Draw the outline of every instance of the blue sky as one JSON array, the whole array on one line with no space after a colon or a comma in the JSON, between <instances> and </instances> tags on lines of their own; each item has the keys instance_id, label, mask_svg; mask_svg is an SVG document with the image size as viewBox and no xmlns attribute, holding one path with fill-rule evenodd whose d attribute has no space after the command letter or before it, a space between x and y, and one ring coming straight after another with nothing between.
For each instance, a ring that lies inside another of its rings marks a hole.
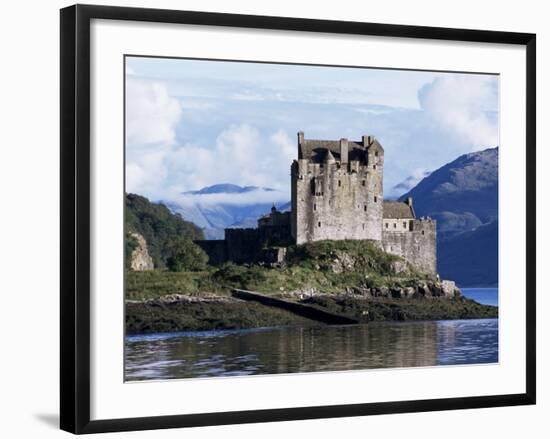
<instances>
[{"instance_id":1,"label":"blue sky","mask_svg":"<svg viewBox=\"0 0 550 439\"><path fill-rule=\"evenodd\" d=\"M151 199L184 202L181 193L217 183L227 183L275 188L276 192L250 192L241 199L233 197L233 202L284 201L290 198L289 167L297 152L296 133L304 130L306 138L329 139L359 139L364 134L375 135L385 148L385 197L397 196L421 177L465 153L498 145L498 76L415 71L250 63L129 57L126 62L126 181L127 191L141 194ZM211 197L212 202L229 201Z\"/></svg>"}]
</instances>

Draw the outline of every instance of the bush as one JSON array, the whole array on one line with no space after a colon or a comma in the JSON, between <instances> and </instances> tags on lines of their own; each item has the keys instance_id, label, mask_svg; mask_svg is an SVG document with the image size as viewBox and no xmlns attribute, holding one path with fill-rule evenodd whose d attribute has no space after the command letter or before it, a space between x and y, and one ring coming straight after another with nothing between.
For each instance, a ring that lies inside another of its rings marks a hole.
<instances>
[{"instance_id":1,"label":"bush","mask_svg":"<svg viewBox=\"0 0 550 439\"><path fill-rule=\"evenodd\" d=\"M208 257L206 253L189 239L185 238L177 238L168 245L168 251L170 255L167 260L166 264L168 269L173 272L190 271L198 271L205 270L207 265Z\"/></svg>"}]
</instances>

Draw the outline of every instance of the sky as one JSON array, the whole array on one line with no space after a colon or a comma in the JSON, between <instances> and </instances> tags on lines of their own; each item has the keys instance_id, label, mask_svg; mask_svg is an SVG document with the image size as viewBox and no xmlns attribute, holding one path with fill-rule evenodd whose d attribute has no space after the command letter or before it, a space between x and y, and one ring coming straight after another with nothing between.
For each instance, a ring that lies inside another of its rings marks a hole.
<instances>
[{"instance_id":1,"label":"sky","mask_svg":"<svg viewBox=\"0 0 550 439\"><path fill-rule=\"evenodd\" d=\"M290 199L290 164L297 156L297 131L303 131L306 138L359 140L365 134L377 137L385 150L384 193L386 198L399 196L429 173L463 154L498 146L498 75L467 74L347 67L335 67L156 58L126 57L126 190L152 199L184 203L196 201L218 203L284 202ZM276 191L253 191L237 196L192 196L186 192L221 183L272 188Z\"/></svg>"}]
</instances>

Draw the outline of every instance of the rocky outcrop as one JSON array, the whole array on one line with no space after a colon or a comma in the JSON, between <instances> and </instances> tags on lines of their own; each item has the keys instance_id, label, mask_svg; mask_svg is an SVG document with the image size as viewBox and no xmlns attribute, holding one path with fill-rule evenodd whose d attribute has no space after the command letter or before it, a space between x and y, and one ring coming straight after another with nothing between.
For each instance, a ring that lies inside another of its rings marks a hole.
<instances>
[{"instance_id":1,"label":"rocky outcrop","mask_svg":"<svg viewBox=\"0 0 550 439\"><path fill-rule=\"evenodd\" d=\"M136 241L137 245L131 253L130 268L135 271L139 271L152 270L154 267L153 261L148 251L146 241L142 235L131 231L130 236Z\"/></svg>"},{"instance_id":2,"label":"rocky outcrop","mask_svg":"<svg viewBox=\"0 0 550 439\"><path fill-rule=\"evenodd\" d=\"M420 282L414 286L400 287L392 286L370 287L366 285L360 285L356 287L348 287L344 291L330 294L321 292L314 288L308 288L282 293L277 295L278 297L291 298L302 300L313 297L328 296L338 297L347 296L357 296L367 298L388 298L399 299L403 298L420 299L431 299L435 298L448 299L458 298L462 296L460 289L456 286L455 282L447 280L427 282Z\"/></svg>"}]
</instances>

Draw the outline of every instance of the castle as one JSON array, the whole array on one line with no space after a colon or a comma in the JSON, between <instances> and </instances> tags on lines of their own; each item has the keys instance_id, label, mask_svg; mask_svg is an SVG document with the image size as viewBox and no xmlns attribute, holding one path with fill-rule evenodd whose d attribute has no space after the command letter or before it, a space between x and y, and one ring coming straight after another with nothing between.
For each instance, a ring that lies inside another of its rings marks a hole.
<instances>
[{"instance_id":1,"label":"castle","mask_svg":"<svg viewBox=\"0 0 550 439\"><path fill-rule=\"evenodd\" d=\"M363 136L360 141L349 141L343 138L338 141L305 139L303 132L298 132L298 158L291 164L291 212L279 212L274 206L268 215L260 218L256 229L225 229L225 240L196 241L209 255L211 263L219 264L230 260L238 263L255 262L282 262L288 245L324 240L370 240L378 243L385 251L402 257L422 271L436 274L436 221L431 219L416 218L411 197L405 201L384 201L383 193L384 150L378 140L371 136Z\"/></svg>"}]
</instances>

